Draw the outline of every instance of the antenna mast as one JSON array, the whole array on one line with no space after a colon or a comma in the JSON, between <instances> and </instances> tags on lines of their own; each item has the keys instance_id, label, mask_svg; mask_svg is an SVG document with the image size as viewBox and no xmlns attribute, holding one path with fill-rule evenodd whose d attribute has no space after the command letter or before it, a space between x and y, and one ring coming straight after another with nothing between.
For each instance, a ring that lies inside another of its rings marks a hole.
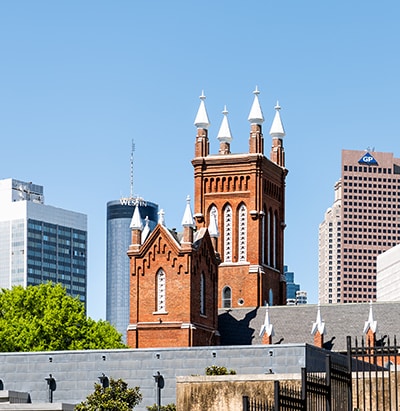
<instances>
[{"instance_id":1,"label":"antenna mast","mask_svg":"<svg viewBox=\"0 0 400 411\"><path fill-rule=\"evenodd\" d=\"M134 160L135 144L133 139L132 138L132 143L130 161L130 198L133 198L134 192Z\"/></svg>"}]
</instances>

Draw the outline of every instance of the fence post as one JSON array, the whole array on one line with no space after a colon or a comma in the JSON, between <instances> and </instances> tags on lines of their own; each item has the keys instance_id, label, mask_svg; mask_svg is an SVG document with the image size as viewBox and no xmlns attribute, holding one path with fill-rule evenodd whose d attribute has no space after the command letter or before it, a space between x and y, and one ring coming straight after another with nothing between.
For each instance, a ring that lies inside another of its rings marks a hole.
<instances>
[{"instance_id":1,"label":"fence post","mask_svg":"<svg viewBox=\"0 0 400 411\"><path fill-rule=\"evenodd\" d=\"M352 387L353 380L352 377L352 357L351 340L351 336L346 336L347 342L347 364L348 380L347 399L348 407L348 411L352 411L353 409ZM358 384L358 374L357 376L357 386ZM358 361L357 358L356 356L356 361Z\"/></svg>"},{"instance_id":2,"label":"fence post","mask_svg":"<svg viewBox=\"0 0 400 411\"><path fill-rule=\"evenodd\" d=\"M242 398L242 402L243 406L242 407L243 411L250 411L249 402L249 397L247 396L243 396Z\"/></svg>"},{"instance_id":3,"label":"fence post","mask_svg":"<svg viewBox=\"0 0 400 411\"><path fill-rule=\"evenodd\" d=\"M332 392L331 373L331 356L328 354L326 357L325 367L326 371L326 383L327 389L326 402L326 411L331 411L331 402Z\"/></svg>"},{"instance_id":4,"label":"fence post","mask_svg":"<svg viewBox=\"0 0 400 411\"><path fill-rule=\"evenodd\" d=\"M280 385L279 380L275 380L274 383L274 411L280 411Z\"/></svg>"},{"instance_id":5,"label":"fence post","mask_svg":"<svg viewBox=\"0 0 400 411\"><path fill-rule=\"evenodd\" d=\"M303 410L307 410L307 371L305 367L301 368L301 398L302 406Z\"/></svg>"}]
</instances>

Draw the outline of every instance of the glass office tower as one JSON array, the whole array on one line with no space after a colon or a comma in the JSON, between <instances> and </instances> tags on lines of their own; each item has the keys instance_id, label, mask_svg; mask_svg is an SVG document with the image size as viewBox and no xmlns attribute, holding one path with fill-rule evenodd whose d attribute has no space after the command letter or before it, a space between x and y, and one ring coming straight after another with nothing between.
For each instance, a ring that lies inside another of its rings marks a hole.
<instances>
[{"instance_id":1,"label":"glass office tower","mask_svg":"<svg viewBox=\"0 0 400 411\"><path fill-rule=\"evenodd\" d=\"M106 320L110 322L122 335L125 342L126 340L126 333L129 322L129 260L127 253L129 247L131 243L131 232L130 225L134 209L135 201L139 200L139 209L143 224L145 228L147 218L150 231L156 226L158 219L158 205L150 202L146 202L135 198L126 198L119 200L111 201L107 203L107 240L106 289Z\"/></svg>"},{"instance_id":2,"label":"glass office tower","mask_svg":"<svg viewBox=\"0 0 400 411\"><path fill-rule=\"evenodd\" d=\"M66 289L68 294L81 300L86 306L87 294L87 215L70 211L44 204L43 187L38 185L14 179L0 180L0 288L9 288L16 285L28 286L48 282L61 283Z\"/></svg>"}]
</instances>

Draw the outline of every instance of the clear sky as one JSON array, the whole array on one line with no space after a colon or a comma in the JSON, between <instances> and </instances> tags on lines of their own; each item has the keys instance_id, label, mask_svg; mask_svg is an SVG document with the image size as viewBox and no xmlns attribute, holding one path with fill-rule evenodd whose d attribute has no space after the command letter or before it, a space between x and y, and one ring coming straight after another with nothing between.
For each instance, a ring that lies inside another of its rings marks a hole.
<instances>
[{"instance_id":1,"label":"clear sky","mask_svg":"<svg viewBox=\"0 0 400 411\"><path fill-rule=\"evenodd\" d=\"M247 120L256 84L261 91L260 100L264 114L265 153L269 157L270 139L268 133L277 99L282 107L281 114L286 131L284 142L288 170L286 200L285 262L309 297L309 302L316 303L318 292L318 226L334 199L333 187L340 175L341 150L374 147L376 151L389 151L399 158L400 102L400 2L394 1L249 0L245 1L205 0L201 1L69 0L2 0L0 4L0 178L16 178L45 186L45 203L88 214L89 246L88 284L88 313L93 319L105 318L105 278L106 202L130 195L130 162L131 140L135 140L134 169L134 192L164 209L167 227L179 229L188 194L193 196L193 159L196 130L193 123L203 88L207 97L206 104L211 123L209 133L211 153L218 152L217 134L221 122L223 106L227 105L233 138L231 151L247 152L250 127Z\"/></svg>"}]
</instances>

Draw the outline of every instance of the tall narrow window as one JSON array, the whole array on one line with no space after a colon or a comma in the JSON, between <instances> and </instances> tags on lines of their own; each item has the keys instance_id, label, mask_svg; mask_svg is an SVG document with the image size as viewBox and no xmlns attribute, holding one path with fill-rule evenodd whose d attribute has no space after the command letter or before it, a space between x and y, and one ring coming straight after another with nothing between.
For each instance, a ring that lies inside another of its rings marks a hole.
<instances>
[{"instance_id":1,"label":"tall narrow window","mask_svg":"<svg viewBox=\"0 0 400 411\"><path fill-rule=\"evenodd\" d=\"M266 230L267 236L267 265L270 266L271 264L271 210L268 211L268 212L266 225L267 224Z\"/></svg>"},{"instance_id":2,"label":"tall narrow window","mask_svg":"<svg viewBox=\"0 0 400 411\"><path fill-rule=\"evenodd\" d=\"M225 286L222 292L222 304L223 308L231 308L232 304L232 296L231 289L229 286Z\"/></svg>"},{"instance_id":3,"label":"tall narrow window","mask_svg":"<svg viewBox=\"0 0 400 411\"><path fill-rule=\"evenodd\" d=\"M205 281L205 277L203 272L200 277L200 314L205 315L206 313L205 294L205 288L206 290Z\"/></svg>"},{"instance_id":4,"label":"tall narrow window","mask_svg":"<svg viewBox=\"0 0 400 411\"><path fill-rule=\"evenodd\" d=\"M165 312L166 310L166 282L165 273L161 268L157 273L156 277L157 287L157 311L160 312Z\"/></svg>"},{"instance_id":5,"label":"tall narrow window","mask_svg":"<svg viewBox=\"0 0 400 411\"><path fill-rule=\"evenodd\" d=\"M227 262L232 262L232 209L230 205L227 205L224 211L224 261Z\"/></svg>"},{"instance_id":6,"label":"tall narrow window","mask_svg":"<svg viewBox=\"0 0 400 411\"><path fill-rule=\"evenodd\" d=\"M239 261L246 261L247 255L247 210L246 205L242 204L239 209L239 233L238 240L239 238L238 246L239 248L238 253L239 257Z\"/></svg>"},{"instance_id":7,"label":"tall narrow window","mask_svg":"<svg viewBox=\"0 0 400 411\"><path fill-rule=\"evenodd\" d=\"M273 291L270 287L269 292L269 306L273 306Z\"/></svg>"},{"instance_id":8,"label":"tall narrow window","mask_svg":"<svg viewBox=\"0 0 400 411\"><path fill-rule=\"evenodd\" d=\"M272 236L273 234L272 249L273 250L272 257L273 258L272 265L275 269L276 267L276 263L277 245L277 220L276 213L274 213L273 218L273 223Z\"/></svg>"}]
</instances>

